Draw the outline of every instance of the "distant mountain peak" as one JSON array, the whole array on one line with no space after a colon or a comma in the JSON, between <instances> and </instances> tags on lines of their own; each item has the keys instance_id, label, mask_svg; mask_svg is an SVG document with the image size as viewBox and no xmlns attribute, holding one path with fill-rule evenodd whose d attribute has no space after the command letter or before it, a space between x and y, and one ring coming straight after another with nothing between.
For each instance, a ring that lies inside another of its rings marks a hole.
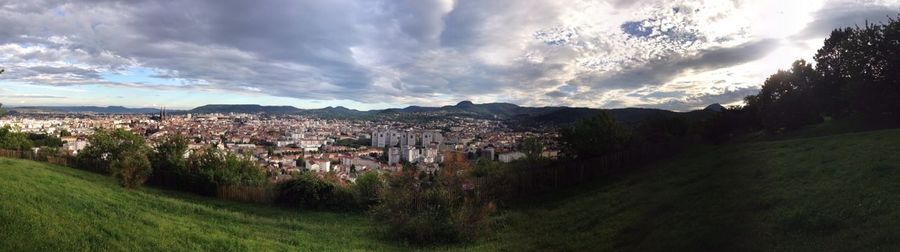
<instances>
[{"instance_id":1,"label":"distant mountain peak","mask_svg":"<svg viewBox=\"0 0 900 252\"><path fill-rule=\"evenodd\" d=\"M714 103L704 108L703 110L707 111L720 112L724 110L725 108L725 107L718 103Z\"/></svg>"},{"instance_id":2,"label":"distant mountain peak","mask_svg":"<svg viewBox=\"0 0 900 252\"><path fill-rule=\"evenodd\" d=\"M470 101L466 100L462 101L456 104L456 106L460 107L465 106L474 106L474 103Z\"/></svg>"}]
</instances>

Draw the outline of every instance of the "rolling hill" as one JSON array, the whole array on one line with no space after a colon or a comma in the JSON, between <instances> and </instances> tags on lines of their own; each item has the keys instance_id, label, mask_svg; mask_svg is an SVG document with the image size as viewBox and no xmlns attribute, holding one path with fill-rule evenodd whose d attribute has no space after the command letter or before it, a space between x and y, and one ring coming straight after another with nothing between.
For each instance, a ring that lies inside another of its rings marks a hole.
<instances>
[{"instance_id":1,"label":"rolling hill","mask_svg":"<svg viewBox=\"0 0 900 252\"><path fill-rule=\"evenodd\" d=\"M224 104L202 106L186 111L188 113L252 113L304 115L330 119L379 119L413 120L427 118L463 117L488 119L511 120L518 124L533 125L551 124L556 125L573 123L580 119L597 115L603 111L608 111L618 120L625 123L633 123L656 117L662 117L685 116L689 118L704 118L712 115L715 111L711 109L697 110L689 112L677 112L659 109L641 108L602 109L573 107L524 107L509 103L497 103L475 104L469 101L462 101L455 105L436 107L410 106L405 108L394 108L379 110L360 111L343 107L329 107L318 109L301 109L290 106L267 106L247 104L240 105Z\"/></svg>"},{"instance_id":2,"label":"rolling hill","mask_svg":"<svg viewBox=\"0 0 900 252\"><path fill-rule=\"evenodd\" d=\"M29 161L0 158L0 249L6 251L236 251L309 250L317 251L343 249L370 250L393 250L402 249L376 238L371 222L363 215L319 212L303 212L295 210L220 201L208 198L144 187L130 191L121 188L109 177L70 168Z\"/></svg>"},{"instance_id":3,"label":"rolling hill","mask_svg":"<svg viewBox=\"0 0 900 252\"><path fill-rule=\"evenodd\" d=\"M704 146L693 149L668 161L646 167L637 173L567 191L545 196L540 204L526 205L503 216L507 228L489 241L479 244L479 248L508 250L603 251L899 251L900 244L900 157L900 129L886 130L771 141L759 141L719 146Z\"/></svg>"},{"instance_id":4,"label":"rolling hill","mask_svg":"<svg viewBox=\"0 0 900 252\"><path fill-rule=\"evenodd\" d=\"M756 141L717 146L699 146L669 160L645 167L631 174L544 196L533 202L522 203L503 211L494 218L498 225L497 233L475 243L433 248L411 248L380 239L369 219L359 214L308 212L228 202L149 188L126 191L118 187L111 178L74 169L22 160L0 159L0 246L11 251L83 250L243 250L394 250L423 249L477 251L507 250L512 251L805 251L900 251L900 185L900 129L832 135Z\"/></svg>"}]
</instances>

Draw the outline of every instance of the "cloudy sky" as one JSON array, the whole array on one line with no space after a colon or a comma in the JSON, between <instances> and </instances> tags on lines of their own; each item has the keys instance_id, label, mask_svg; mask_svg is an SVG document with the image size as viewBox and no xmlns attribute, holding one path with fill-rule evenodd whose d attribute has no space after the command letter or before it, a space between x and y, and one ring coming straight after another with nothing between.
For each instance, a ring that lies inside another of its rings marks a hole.
<instances>
[{"instance_id":1,"label":"cloudy sky","mask_svg":"<svg viewBox=\"0 0 900 252\"><path fill-rule=\"evenodd\" d=\"M121 105L133 107L162 106L185 108L211 103L290 105L307 108L339 105L359 109L368 109L414 105L437 106L468 100L476 102L510 102L527 106L560 105L610 108L634 106L686 110L717 102L725 104L738 102L742 97L756 92L766 77L797 59L810 59L832 28L894 18L900 10L900 0L726 0L698 1L624 0L593 1L521 0L388 0L269 1L191 0L131 1L97 0L0 0L0 67L7 69L0 77L0 102L9 105Z\"/></svg>"}]
</instances>

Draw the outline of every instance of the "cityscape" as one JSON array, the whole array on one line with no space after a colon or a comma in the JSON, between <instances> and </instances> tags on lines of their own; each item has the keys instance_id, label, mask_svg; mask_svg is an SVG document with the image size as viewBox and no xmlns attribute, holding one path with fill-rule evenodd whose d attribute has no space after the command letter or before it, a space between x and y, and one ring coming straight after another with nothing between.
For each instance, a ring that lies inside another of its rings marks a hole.
<instances>
[{"instance_id":1,"label":"cityscape","mask_svg":"<svg viewBox=\"0 0 900 252\"><path fill-rule=\"evenodd\" d=\"M193 151L211 146L234 153L245 154L257 162L266 172L267 177L274 182L290 179L291 174L303 170L326 173L335 173L341 178L352 182L356 173L370 170L397 171L401 169L401 162L412 164L424 170L436 171L445 156L463 156L471 159L482 158L506 163L525 158L520 149L523 140L530 138L541 139L548 148L540 154L546 158L555 158L560 150L552 148L555 132L513 130L502 120L481 119L468 117L449 117L445 119L419 123L385 120L372 121L362 120L323 119L305 116L234 113L217 113L197 114L173 111L160 108L158 114L108 114L92 112L78 113L65 113L28 110L0 119L0 126L10 126L26 133L56 135L64 142L58 151L74 156L88 146L88 137L99 129L124 129L144 137L150 145L170 135L180 135L190 139L189 149ZM37 147L32 150L37 153L41 148Z\"/></svg>"}]
</instances>

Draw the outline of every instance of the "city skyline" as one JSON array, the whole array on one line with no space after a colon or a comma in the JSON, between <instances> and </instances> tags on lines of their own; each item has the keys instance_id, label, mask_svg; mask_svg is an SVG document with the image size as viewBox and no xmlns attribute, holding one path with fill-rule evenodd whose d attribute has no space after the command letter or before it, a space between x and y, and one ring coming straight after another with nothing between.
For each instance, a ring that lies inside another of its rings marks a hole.
<instances>
[{"instance_id":1,"label":"city skyline","mask_svg":"<svg viewBox=\"0 0 900 252\"><path fill-rule=\"evenodd\" d=\"M286 105L302 108L341 106L359 110L450 105L466 99L478 103L507 102L525 106L568 106L602 108L649 107L682 111L701 108L712 103L734 104L747 95L756 93L763 80L778 69L788 68L794 59L810 59L832 29L886 20L900 9L899 1L641 1L610 1L555 3L551 1L441 1L387 2L371 1L287 2L249 6L243 4L200 1L171 1L138 3L110 1L21 2L0 3L0 25L10 28L0 32L0 66L8 71L0 76L0 101L8 106L61 105L192 108L206 104L241 104Z\"/></svg>"}]
</instances>

